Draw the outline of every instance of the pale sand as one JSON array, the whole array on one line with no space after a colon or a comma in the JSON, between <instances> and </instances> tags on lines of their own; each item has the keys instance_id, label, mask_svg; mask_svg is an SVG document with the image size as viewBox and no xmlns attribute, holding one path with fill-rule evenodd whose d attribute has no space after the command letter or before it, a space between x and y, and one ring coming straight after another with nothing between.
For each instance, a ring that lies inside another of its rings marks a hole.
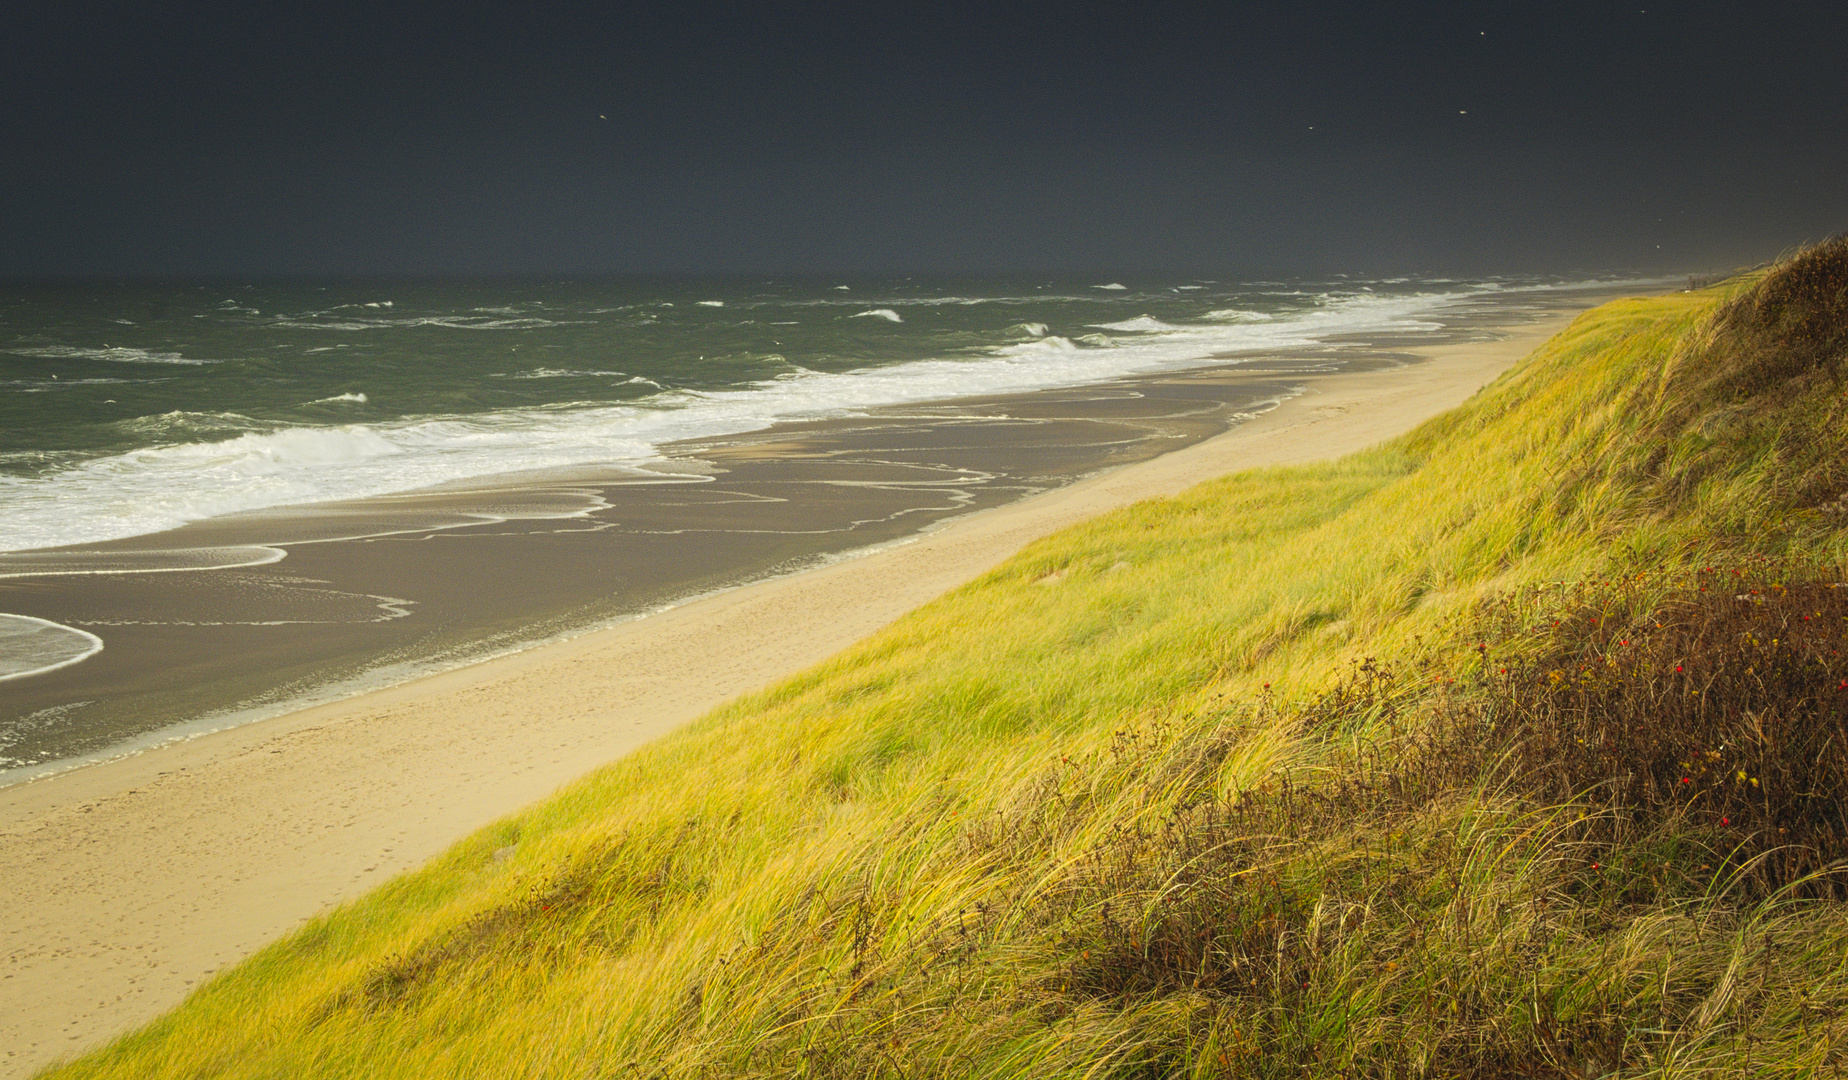
<instances>
[{"instance_id":1,"label":"pale sand","mask_svg":"<svg viewBox=\"0 0 1848 1080\"><path fill-rule=\"evenodd\" d=\"M194 984L312 916L432 857L455 840L732 698L812 665L1003 560L1036 538L1109 510L1241 469L1333 457L1372 445L1460 403L1568 321L1562 316L1522 328L1501 342L1423 348L1427 362L1403 368L1333 375L1311 382L1309 392L1212 440L1003 508L972 515L908 543L816 570L736 589L616 628L0 792L0 1077L17 1076L137 1026L178 1003Z\"/></svg>"}]
</instances>

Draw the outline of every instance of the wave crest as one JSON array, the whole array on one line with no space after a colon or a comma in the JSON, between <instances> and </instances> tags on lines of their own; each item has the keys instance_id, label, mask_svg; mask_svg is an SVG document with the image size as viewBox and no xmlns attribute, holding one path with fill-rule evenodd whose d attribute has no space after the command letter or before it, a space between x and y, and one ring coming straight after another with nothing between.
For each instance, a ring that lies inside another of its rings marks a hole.
<instances>
[{"instance_id":1,"label":"wave crest","mask_svg":"<svg viewBox=\"0 0 1848 1080\"><path fill-rule=\"evenodd\" d=\"M583 370L546 368L542 367L513 373L495 373L488 377L524 380L563 378L619 378L633 380L626 372L607 370Z\"/></svg>"},{"instance_id":2,"label":"wave crest","mask_svg":"<svg viewBox=\"0 0 1848 1080\"><path fill-rule=\"evenodd\" d=\"M176 410L165 413L135 417L115 422L112 427L125 434L155 440L192 439L240 434L255 431L269 430L269 426L242 414L227 412L205 412Z\"/></svg>"},{"instance_id":3,"label":"wave crest","mask_svg":"<svg viewBox=\"0 0 1848 1080\"><path fill-rule=\"evenodd\" d=\"M1081 346L1064 336L1050 335L1036 340L1004 347L998 350L1001 355L1012 356L1043 356L1078 352Z\"/></svg>"},{"instance_id":4,"label":"wave crest","mask_svg":"<svg viewBox=\"0 0 1848 1080\"><path fill-rule=\"evenodd\" d=\"M1145 314L1131 319L1111 323L1091 324L1100 329L1138 333L1167 332L1179 331L1181 328Z\"/></svg>"},{"instance_id":5,"label":"wave crest","mask_svg":"<svg viewBox=\"0 0 1848 1080\"><path fill-rule=\"evenodd\" d=\"M542 328L577 324L583 320L555 320L537 317L487 317L478 315L426 316L399 318L323 318L319 313L277 319L271 326L295 329L357 331L426 326L470 330L501 330Z\"/></svg>"},{"instance_id":6,"label":"wave crest","mask_svg":"<svg viewBox=\"0 0 1848 1080\"><path fill-rule=\"evenodd\" d=\"M121 363L142 363L196 366L222 362L215 360L189 358L175 352L153 352L137 348L104 346L99 348L57 345L38 347L11 347L3 350L11 354L38 358L67 359L90 359Z\"/></svg>"}]
</instances>

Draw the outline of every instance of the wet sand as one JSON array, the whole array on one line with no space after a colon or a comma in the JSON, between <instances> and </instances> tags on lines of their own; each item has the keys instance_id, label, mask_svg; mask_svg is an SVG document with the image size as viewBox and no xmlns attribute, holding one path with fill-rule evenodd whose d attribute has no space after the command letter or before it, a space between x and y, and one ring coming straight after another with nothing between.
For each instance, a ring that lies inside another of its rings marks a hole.
<instances>
[{"instance_id":1,"label":"wet sand","mask_svg":"<svg viewBox=\"0 0 1848 1080\"><path fill-rule=\"evenodd\" d=\"M597 632L0 791L0 957L0 1076L15 1075L127 1029L176 1004L196 982L316 913L428 858L457 838L730 698L817 662L1048 533L1110 509L1245 467L1331 457L1377 442L1463 400L1566 321L1554 314L1487 341L1507 311L1459 332L1464 342L1414 349L1403 341L1323 356L1303 355L1075 390L936 406L855 421L796 425L684 449L688 481L665 483L562 477L502 497L557 508L591 497L621 511L491 523L290 547L287 561L249 570L111 578L14 578L50 596L60 581L121 586L84 594L99 612L152 610L209 577L240 582L224 609L245 612L262 603L287 611L365 611L454 593L498 597L550 588L562 618L584 617L585 592L606 594L626 566L596 563L596 543L617 534L683 568L683 595L822 557L830 550L888 542L875 553L721 592ZM211 648L248 648L217 626L162 654L165 629L147 644L149 670L172 669L159 691L184 699L213 678ZM1296 386L1304 392L1226 432L1240 412ZM455 615L463 645L481 641L485 617ZM412 508L426 516L485 501L474 492L458 503ZM931 514L949 525L899 543ZM312 623L365 630L409 620ZM296 645L280 644L266 663L285 668ZM351 521L291 526L352 534ZM378 508L347 507L332 517L377 515ZM1586 307L1583 296L1557 298L1558 307ZM434 619L424 644L444 645ZM756 528L766 504L777 528ZM337 579L334 598L314 593Z\"/></svg>"},{"instance_id":2,"label":"wet sand","mask_svg":"<svg viewBox=\"0 0 1848 1080\"><path fill-rule=\"evenodd\" d=\"M189 572L58 574L0 579L0 611L50 620L100 635L106 647L79 665L0 685L0 750L15 767L2 781L30 776L49 764L173 734L178 723L203 730L391 681L647 611L730 586L820 564L842 552L900 540L946 518L1011 503L1102 469L1145 460L1216 434L1291 392L1276 374L1229 370L879 412L862 418L784 425L751 435L673 447L674 459L658 471L537 476L497 485L219 519L160 535L75 551L0 555L0 573L82 569L104 556L116 567L144 558L179 561L171 552L245 551L266 564Z\"/></svg>"}]
</instances>

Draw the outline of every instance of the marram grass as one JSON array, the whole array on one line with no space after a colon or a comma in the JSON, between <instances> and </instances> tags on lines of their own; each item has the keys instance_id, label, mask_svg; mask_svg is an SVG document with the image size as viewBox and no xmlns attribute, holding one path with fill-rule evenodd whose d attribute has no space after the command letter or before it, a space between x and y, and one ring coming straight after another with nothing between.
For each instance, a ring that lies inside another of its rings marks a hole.
<instances>
[{"instance_id":1,"label":"marram grass","mask_svg":"<svg viewBox=\"0 0 1848 1080\"><path fill-rule=\"evenodd\" d=\"M1848 855L1838 784L1848 685L1844 662L1848 400L1837 381L1848 321L1848 248L1836 241L1762 274L1702 292L1616 302L1590 312L1464 406L1389 444L1328 464L1240 473L1061 532L835 658L598 771L229 969L152 1025L48 1074L59 1077L999 1077L1832 1075L1848 1058L1848 909L1834 860Z\"/></svg>"}]
</instances>

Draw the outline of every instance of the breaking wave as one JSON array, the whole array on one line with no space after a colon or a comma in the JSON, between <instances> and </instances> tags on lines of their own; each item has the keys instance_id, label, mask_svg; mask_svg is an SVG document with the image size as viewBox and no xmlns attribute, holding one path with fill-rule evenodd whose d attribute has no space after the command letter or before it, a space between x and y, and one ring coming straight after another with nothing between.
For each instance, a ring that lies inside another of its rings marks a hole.
<instances>
[{"instance_id":1,"label":"breaking wave","mask_svg":"<svg viewBox=\"0 0 1848 1080\"><path fill-rule=\"evenodd\" d=\"M1100 329L1139 333L1162 332L1172 332L1182 329L1147 315L1142 315L1131 319L1110 323L1091 324Z\"/></svg>"},{"instance_id":2,"label":"breaking wave","mask_svg":"<svg viewBox=\"0 0 1848 1080\"><path fill-rule=\"evenodd\" d=\"M1437 328L1426 316L1454 296L1389 297L1369 294L1344 297L1267 321L1219 320L1174 326L1145 316L1106 326L1123 337L1097 333L1074 338L1045 332L1043 324L1018 324L1013 330L1033 337L950 356L828 373L794 367L736 388L706 391L660 389L624 402L566 402L469 414L412 416L366 424L290 425L229 412L179 411L117 423L138 450L37 468L29 475L0 475L0 551L26 550L149 534L192 521L240 511L386 494L497 474L589 465L632 466L660 458L667 443L750 432L786 420L846 415L881 406L1090 383L1139 372L1196 365L1209 357L1311 344L1329 335L1365 330ZM630 378L619 371L561 367L533 367L505 378ZM897 319L892 309L872 309L869 317Z\"/></svg>"},{"instance_id":3,"label":"breaking wave","mask_svg":"<svg viewBox=\"0 0 1848 1080\"><path fill-rule=\"evenodd\" d=\"M154 352L137 348L104 346L99 348L56 345L37 347L9 347L3 351L16 355L40 358L67 359L87 359L121 363L139 363L196 366L222 362L217 360L189 358L175 352Z\"/></svg>"},{"instance_id":4,"label":"breaking wave","mask_svg":"<svg viewBox=\"0 0 1848 1080\"><path fill-rule=\"evenodd\" d=\"M491 317L476 315L451 315L396 318L341 317L327 318L321 312L276 319L271 325L284 328L318 330L363 331L424 326L470 330L519 330L577 324L575 320L556 320L537 317Z\"/></svg>"}]
</instances>

